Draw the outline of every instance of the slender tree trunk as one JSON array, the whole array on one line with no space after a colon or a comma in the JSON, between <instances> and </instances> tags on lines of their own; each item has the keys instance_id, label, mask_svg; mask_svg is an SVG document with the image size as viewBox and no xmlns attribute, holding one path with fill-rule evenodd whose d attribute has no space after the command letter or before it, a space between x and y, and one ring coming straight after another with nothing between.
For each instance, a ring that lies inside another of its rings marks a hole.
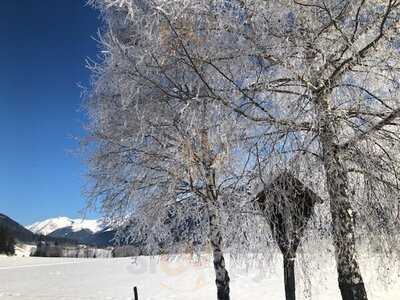
<instances>
[{"instance_id":1,"label":"slender tree trunk","mask_svg":"<svg viewBox=\"0 0 400 300\"><path fill-rule=\"evenodd\" d=\"M208 131L206 119L207 113L207 103L203 101L202 114L204 128L203 126L200 132L202 166L206 187L206 196L204 200L208 207L209 221L209 238L213 253L213 261L216 278L217 294L217 300L229 300L230 298L229 294L230 292L229 284L230 280L228 273L225 266L225 262L222 250L223 245L223 241L220 227L221 223L220 218L220 213L217 205L218 201L218 192L216 188L216 184L215 177L216 177L214 168L212 167L215 157L212 152L212 148L210 146L208 136Z\"/></svg>"},{"instance_id":2,"label":"slender tree trunk","mask_svg":"<svg viewBox=\"0 0 400 300\"><path fill-rule=\"evenodd\" d=\"M285 290L286 300L294 300L296 299L295 286L295 268L294 270L295 264L295 258L290 256L291 255L284 254L283 257L284 276Z\"/></svg>"},{"instance_id":3,"label":"slender tree trunk","mask_svg":"<svg viewBox=\"0 0 400 300\"><path fill-rule=\"evenodd\" d=\"M215 273L216 274L217 298L219 300L229 300L230 298L229 294L230 292L229 284L230 280L228 273L225 266L225 262L222 250L222 243L223 245L222 237L220 229L220 220L218 212L216 209L209 209L209 237L212 248L213 254L213 261Z\"/></svg>"},{"instance_id":4,"label":"slender tree trunk","mask_svg":"<svg viewBox=\"0 0 400 300\"><path fill-rule=\"evenodd\" d=\"M335 122L329 118L325 121L321 131L321 141L323 149L323 155L327 186L330 198L330 208L332 219L333 238L338 275L338 280L339 286L343 300L367 300L367 296L360 270L356 257L355 232L354 212L351 207L347 192L348 188L348 182L347 173L340 156L336 142L335 132L333 122Z\"/></svg>"}]
</instances>

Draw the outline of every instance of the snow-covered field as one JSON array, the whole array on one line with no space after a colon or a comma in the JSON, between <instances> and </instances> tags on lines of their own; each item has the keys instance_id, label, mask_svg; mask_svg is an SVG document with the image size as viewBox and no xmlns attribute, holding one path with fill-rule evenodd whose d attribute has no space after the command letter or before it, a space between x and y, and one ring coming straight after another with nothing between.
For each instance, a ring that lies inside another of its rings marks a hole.
<instances>
[{"instance_id":1,"label":"snow-covered field","mask_svg":"<svg viewBox=\"0 0 400 300\"><path fill-rule=\"evenodd\" d=\"M108 299L125 300L133 298L132 286L138 286L140 300L196 300L215 299L214 273L209 260L202 262L194 263L183 255L176 262L168 262L163 258L155 260L148 257L140 257L134 262L132 258L112 259L84 259L7 257L1 256L0 261L0 299L39 300L63 300L89 299L104 300ZM240 300L253 299L283 300L284 296L281 267L279 261L268 270L236 268L230 266L231 284L231 298ZM322 265L322 271L316 271L312 278L312 289L306 289L308 280L303 280L299 273L299 283L298 299L340 300L336 282L335 266L332 259L326 259ZM362 266L370 300L400 300L400 285L399 274L393 277L398 279L386 289L377 282L375 269L378 263L371 259L363 259Z\"/></svg>"}]
</instances>

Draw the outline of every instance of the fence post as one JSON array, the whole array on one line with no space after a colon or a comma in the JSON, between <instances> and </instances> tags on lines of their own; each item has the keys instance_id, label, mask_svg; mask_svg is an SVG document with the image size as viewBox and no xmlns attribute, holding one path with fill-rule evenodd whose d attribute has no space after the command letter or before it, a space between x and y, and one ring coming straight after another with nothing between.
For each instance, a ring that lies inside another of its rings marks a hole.
<instances>
[{"instance_id":1,"label":"fence post","mask_svg":"<svg viewBox=\"0 0 400 300\"><path fill-rule=\"evenodd\" d=\"M136 285L134 288L134 300L138 300L138 293Z\"/></svg>"}]
</instances>

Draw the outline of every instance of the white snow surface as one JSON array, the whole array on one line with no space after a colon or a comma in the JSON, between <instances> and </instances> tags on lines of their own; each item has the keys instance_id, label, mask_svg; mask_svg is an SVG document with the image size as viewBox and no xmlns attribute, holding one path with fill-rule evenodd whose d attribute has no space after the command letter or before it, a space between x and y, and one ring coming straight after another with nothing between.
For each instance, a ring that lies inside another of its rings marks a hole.
<instances>
[{"instance_id":1,"label":"white snow surface","mask_svg":"<svg viewBox=\"0 0 400 300\"><path fill-rule=\"evenodd\" d=\"M55 230L67 227L72 227L72 230L75 232L85 229L90 230L93 234L103 229L99 221L98 220L78 219L72 219L65 217L59 217L55 218L49 219L42 221L26 226L26 228L33 232L33 233L47 235L55 231Z\"/></svg>"},{"instance_id":2,"label":"white snow surface","mask_svg":"<svg viewBox=\"0 0 400 300\"><path fill-rule=\"evenodd\" d=\"M195 263L190 260L188 256L180 255L173 261L167 261L167 257L140 257L135 260L131 258L93 259L0 257L0 300L14 299L23 300L52 300L56 299L65 300L124 300L133 299L133 287L138 286L139 300L201 300L216 299L216 290L214 280L214 274L210 255L205 255L203 261ZM284 299L284 293L282 263L279 258L265 269L257 267L242 268L231 266L228 258L227 263L231 279L231 299L249 300L256 299L280 300ZM304 279L298 267L296 267L297 285L297 299L334 300L341 300L338 287L334 261L333 257L321 259L317 256L320 260L321 268L316 268L309 279ZM400 282L399 275L395 275L393 280L386 287L377 280L378 261L372 257L360 260L364 279L370 300L400 300Z\"/></svg>"}]
</instances>

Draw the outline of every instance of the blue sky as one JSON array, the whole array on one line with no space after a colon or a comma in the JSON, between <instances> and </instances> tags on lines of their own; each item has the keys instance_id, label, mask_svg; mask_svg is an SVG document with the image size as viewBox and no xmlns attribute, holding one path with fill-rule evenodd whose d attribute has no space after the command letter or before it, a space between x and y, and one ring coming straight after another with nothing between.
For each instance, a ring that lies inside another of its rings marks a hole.
<instances>
[{"instance_id":1,"label":"blue sky","mask_svg":"<svg viewBox=\"0 0 400 300\"><path fill-rule=\"evenodd\" d=\"M97 58L97 44L94 40L100 23L97 12L85 5L86 0L2 0L0 12L0 211L23 224L27 224L39 220L58 216L79 217L79 210L85 207L85 198L80 194L84 181L83 175L85 170L80 158L70 153L78 147L73 137L83 136L82 123L85 117L79 110L81 101L79 83L88 86L89 73L85 66L86 57ZM91 213L88 217L96 217L95 213Z\"/></svg>"}]
</instances>

